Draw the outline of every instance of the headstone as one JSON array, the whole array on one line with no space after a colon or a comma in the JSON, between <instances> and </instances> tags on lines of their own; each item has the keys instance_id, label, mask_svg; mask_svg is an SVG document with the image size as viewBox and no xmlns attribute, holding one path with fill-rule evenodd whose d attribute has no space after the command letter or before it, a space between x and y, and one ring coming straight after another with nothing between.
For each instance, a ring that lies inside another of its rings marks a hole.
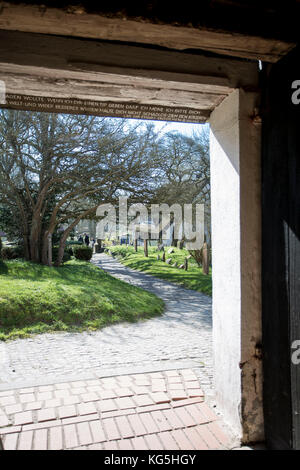
<instances>
[{"instance_id":1,"label":"headstone","mask_svg":"<svg viewBox=\"0 0 300 470\"><path fill-rule=\"evenodd\" d=\"M160 255L157 255L157 260L160 260Z\"/></svg>"},{"instance_id":2,"label":"headstone","mask_svg":"<svg viewBox=\"0 0 300 470\"><path fill-rule=\"evenodd\" d=\"M188 268L188 257L186 257L184 261L184 268L187 272Z\"/></svg>"},{"instance_id":3,"label":"headstone","mask_svg":"<svg viewBox=\"0 0 300 470\"><path fill-rule=\"evenodd\" d=\"M174 253L174 248L171 248L168 250L168 254L170 254Z\"/></svg>"},{"instance_id":4,"label":"headstone","mask_svg":"<svg viewBox=\"0 0 300 470\"><path fill-rule=\"evenodd\" d=\"M166 261L165 252L163 252L162 259L163 263L164 262Z\"/></svg>"},{"instance_id":5,"label":"headstone","mask_svg":"<svg viewBox=\"0 0 300 470\"><path fill-rule=\"evenodd\" d=\"M148 239L144 239L144 256L147 257L148 257Z\"/></svg>"},{"instance_id":6,"label":"headstone","mask_svg":"<svg viewBox=\"0 0 300 470\"><path fill-rule=\"evenodd\" d=\"M167 264L171 264L172 260L172 258L168 258L166 261Z\"/></svg>"},{"instance_id":7,"label":"headstone","mask_svg":"<svg viewBox=\"0 0 300 470\"><path fill-rule=\"evenodd\" d=\"M185 269L185 265L183 264L182 263L179 267L179 269Z\"/></svg>"}]
</instances>

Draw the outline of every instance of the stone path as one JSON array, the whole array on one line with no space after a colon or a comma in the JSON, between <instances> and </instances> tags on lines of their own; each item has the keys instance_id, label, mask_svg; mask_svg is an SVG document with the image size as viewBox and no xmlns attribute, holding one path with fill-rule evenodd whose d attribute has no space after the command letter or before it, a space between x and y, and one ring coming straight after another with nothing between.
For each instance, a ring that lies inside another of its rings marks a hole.
<instances>
[{"instance_id":1,"label":"stone path","mask_svg":"<svg viewBox=\"0 0 300 470\"><path fill-rule=\"evenodd\" d=\"M194 371L189 369L167 371L156 373L138 374L56 384L0 392L0 436L5 450L60 450L64 449L115 450L191 450L228 449L236 447L236 441L224 426L221 420L204 401L204 395Z\"/></svg>"},{"instance_id":2,"label":"stone path","mask_svg":"<svg viewBox=\"0 0 300 470\"><path fill-rule=\"evenodd\" d=\"M0 390L7 390L12 388L48 384L81 379L95 378L113 375L192 367L199 378L206 395L212 393L211 316L211 299L203 294L182 288L151 276L126 268L116 260L106 255L94 255L93 262L98 266L119 278L150 291L161 297L166 302L166 310L163 316L133 324L125 323L109 327L96 332L43 334L27 339L22 339L0 344Z\"/></svg>"}]
</instances>

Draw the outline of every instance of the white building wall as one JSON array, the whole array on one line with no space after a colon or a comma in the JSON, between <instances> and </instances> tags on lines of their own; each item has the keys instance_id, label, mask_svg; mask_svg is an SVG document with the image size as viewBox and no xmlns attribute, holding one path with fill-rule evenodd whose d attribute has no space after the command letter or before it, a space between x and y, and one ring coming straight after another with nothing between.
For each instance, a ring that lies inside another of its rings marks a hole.
<instances>
[{"instance_id":1,"label":"white building wall","mask_svg":"<svg viewBox=\"0 0 300 470\"><path fill-rule=\"evenodd\" d=\"M210 118L211 132L211 190L212 236L213 292L213 329L215 381L217 403L227 421L244 441L254 441L263 439L262 390L262 369L258 346L261 340L260 267L261 250L260 245L260 207L260 129L251 119L257 96L237 89L215 109Z\"/></svg>"}]
</instances>

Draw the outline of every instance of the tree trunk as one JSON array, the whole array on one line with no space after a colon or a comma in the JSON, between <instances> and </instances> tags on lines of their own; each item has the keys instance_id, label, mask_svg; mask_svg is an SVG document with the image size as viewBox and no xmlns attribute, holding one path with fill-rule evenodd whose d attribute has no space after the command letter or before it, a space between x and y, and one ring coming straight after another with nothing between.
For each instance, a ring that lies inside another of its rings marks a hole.
<instances>
[{"instance_id":1,"label":"tree trunk","mask_svg":"<svg viewBox=\"0 0 300 470\"><path fill-rule=\"evenodd\" d=\"M69 231L66 235L66 230L61 237L59 246L58 255L57 259L55 263L55 266L59 267L61 264L62 263L64 254L65 246L66 241L69 234Z\"/></svg>"},{"instance_id":2,"label":"tree trunk","mask_svg":"<svg viewBox=\"0 0 300 470\"><path fill-rule=\"evenodd\" d=\"M41 225L41 221L40 214L35 214L32 219L32 225L30 235L30 257L31 261L39 263L41 259L40 256L40 239Z\"/></svg>"},{"instance_id":3,"label":"tree trunk","mask_svg":"<svg viewBox=\"0 0 300 470\"><path fill-rule=\"evenodd\" d=\"M171 226L172 230L171 241L171 246L176 247L177 247L178 239L175 238L175 232L174 221L173 224Z\"/></svg>"},{"instance_id":4,"label":"tree trunk","mask_svg":"<svg viewBox=\"0 0 300 470\"><path fill-rule=\"evenodd\" d=\"M44 232L43 237L42 247L41 256L42 263L43 265L47 265L48 263L48 238L49 232L48 230Z\"/></svg>"},{"instance_id":5,"label":"tree trunk","mask_svg":"<svg viewBox=\"0 0 300 470\"><path fill-rule=\"evenodd\" d=\"M52 233L49 233L47 239L48 237L48 266L52 267Z\"/></svg>"},{"instance_id":6,"label":"tree trunk","mask_svg":"<svg viewBox=\"0 0 300 470\"><path fill-rule=\"evenodd\" d=\"M24 254L26 261L29 261L31 257L30 256L30 247L29 238L28 234L24 234L23 236L24 248Z\"/></svg>"}]
</instances>

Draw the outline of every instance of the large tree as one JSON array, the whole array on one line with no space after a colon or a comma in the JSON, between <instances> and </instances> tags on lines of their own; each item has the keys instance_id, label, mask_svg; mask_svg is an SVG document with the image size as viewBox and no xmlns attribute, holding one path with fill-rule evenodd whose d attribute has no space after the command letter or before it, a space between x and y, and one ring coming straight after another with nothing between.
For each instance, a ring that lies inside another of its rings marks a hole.
<instances>
[{"instance_id":1,"label":"large tree","mask_svg":"<svg viewBox=\"0 0 300 470\"><path fill-rule=\"evenodd\" d=\"M94 215L97 207L100 203L115 200L119 194L141 198L149 193L149 181L152 177L156 138L153 126L144 124L130 125L127 121L89 116L81 116L2 110L0 114L0 195L1 203L12 212L19 222L20 232L23 238L26 259L51 265L51 238L58 227L62 227L57 265L62 261L65 243L70 233L80 220Z\"/></svg>"},{"instance_id":2,"label":"large tree","mask_svg":"<svg viewBox=\"0 0 300 470\"><path fill-rule=\"evenodd\" d=\"M160 140L159 161L156 167L156 181L153 199L158 203L162 201L170 205L175 204L204 204L205 210L205 232L210 236L210 171L209 148L209 137L208 128L199 127L191 137L178 132L169 132ZM171 213L171 223L173 218Z\"/></svg>"}]
</instances>

